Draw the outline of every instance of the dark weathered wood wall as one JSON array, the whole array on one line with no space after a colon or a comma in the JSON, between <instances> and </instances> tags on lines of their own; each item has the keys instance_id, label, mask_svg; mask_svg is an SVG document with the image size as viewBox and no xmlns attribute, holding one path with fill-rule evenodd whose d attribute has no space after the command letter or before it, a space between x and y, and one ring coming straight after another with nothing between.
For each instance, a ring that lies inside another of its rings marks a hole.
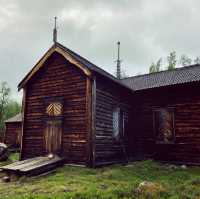
<instances>
[{"instance_id":1,"label":"dark weathered wood wall","mask_svg":"<svg viewBox=\"0 0 200 199\"><path fill-rule=\"evenodd\" d=\"M132 133L134 134L134 138L136 141L137 156L142 156L149 157L164 161L195 163L200 163L200 96L199 92L200 84L198 83L190 83L192 84L173 85L175 86L152 89L147 90L149 91L141 91L136 93L133 100L134 112L134 117L132 123L134 128ZM153 108L166 107L174 108L174 114L175 118L174 122L175 128L175 144L156 144L153 126Z\"/></svg>"},{"instance_id":2,"label":"dark weathered wood wall","mask_svg":"<svg viewBox=\"0 0 200 199\"><path fill-rule=\"evenodd\" d=\"M87 159L87 140L88 136L87 134L88 130L87 121L86 92L86 77L80 69L71 64L63 57L57 53L55 53L45 62L45 66L40 69L32 78L28 83L26 87L25 109L22 155L22 159L45 154L44 141L45 106L44 100L47 98L62 97L64 102L63 119L62 148L62 154L69 162L82 163L86 163Z\"/></svg>"},{"instance_id":3,"label":"dark weathered wood wall","mask_svg":"<svg viewBox=\"0 0 200 199\"><path fill-rule=\"evenodd\" d=\"M0 142L4 143L5 141L5 130L1 131L0 132Z\"/></svg>"},{"instance_id":4,"label":"dark weathered wood wall","mask_svg":"<svg viewBox=\"0 0 200 199\"><path fill-rule=\"evenodd\" d=\"M131 95L129 90L106 79L97 75L96 76L96 107L95 130L95 138L94 143L95 141L94 152L95 164L96 166L104 164L108 164L112 163L125 161L127 156L129 152L127 147L128 145L128 135L131 131L129 127L129 121L131 121L131 115L130 97ZM125 113L125 139L121 139L117 140L113 137L113 111L115 107L120 107ZM123 149L123 144L125 147L125 152Z\"/></svg>"},{"instance_id":5,"label":"dark weathered wood wall","mask_svg":"<svg viewBox=\"0 0 200 199\"><path fill-rule=\"evenodd\" d=\"M22 126L21 122L8 122L10 123L6 123L5 140L5 142L8 146L13 147L19 147L21 142L21 138Z\"/></svg>"}]
</instances>

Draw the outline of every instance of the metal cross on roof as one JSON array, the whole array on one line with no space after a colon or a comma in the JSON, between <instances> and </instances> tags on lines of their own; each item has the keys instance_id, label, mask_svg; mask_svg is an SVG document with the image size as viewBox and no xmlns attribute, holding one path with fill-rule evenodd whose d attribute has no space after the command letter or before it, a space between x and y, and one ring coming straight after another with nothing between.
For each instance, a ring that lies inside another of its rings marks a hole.
<instances>
[{"instance_id":1,"label":"metal cross on roof","mask_svg":"<svg viewBox=\"0 0 200 199\"><path fill-rule=\"evenodd\" d=\"M57 41L57 17L54 17L55 23L54 22L53 36L53 42L56 43Z\"/></svg>"}]
</instances>

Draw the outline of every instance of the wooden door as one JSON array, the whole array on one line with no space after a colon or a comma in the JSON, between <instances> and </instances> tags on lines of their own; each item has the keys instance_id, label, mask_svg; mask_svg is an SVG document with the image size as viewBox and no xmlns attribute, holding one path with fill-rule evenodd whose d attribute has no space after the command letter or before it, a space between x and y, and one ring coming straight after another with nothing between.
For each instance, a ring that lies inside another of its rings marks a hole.
<instances>
[{"instance_id":1,"label":"wooden door","mask_svg":"<svg viewBox=\"0 0 200 199\"><path fill-rule=\"evenodd\" d=\"M47 122L46 120L45 137L45 148L47 153L59 154L61 150L61 146L62 132L62 121L60 120L48 120Z\"/></svg>"}]
</instances>

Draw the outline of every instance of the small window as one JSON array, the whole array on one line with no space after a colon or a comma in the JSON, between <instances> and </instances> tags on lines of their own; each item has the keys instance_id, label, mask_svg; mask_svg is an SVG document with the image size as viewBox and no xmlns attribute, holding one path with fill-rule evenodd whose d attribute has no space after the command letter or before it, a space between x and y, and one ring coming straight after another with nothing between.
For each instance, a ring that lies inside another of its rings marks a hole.
<instances>
[{"instance_id":1,"label":"small window","mask_svg":"<svg viewBox=\"0 0 200 199\"><path fill-rule=\"evenodd\" d=\"M160 109L154 110L154 128L156 139L156 143L161 143L166 144L175 142L174 141L175 136L174 133L174 113L173 109L162 108Z\"/></svg>"},{"instance_id":2,"label":"small window","mask_svg":"<svg viewBox=\"0 0 200 199\"><path fill-rule=\"evenodd\" d=\"M118 138L116 137L123 136L124 136L125 121L124 117L125 119L124 115L125 115L123 111L118 107L114 109L113 112L113 137Z\"/></svg>"},{"instance_id":3,"label":"small window","mask_svg":"<svg viewBox=\"0 0 200 199\"><path fill-rule=\"evenodd\" d=\"M120 124L119 126L120 122L120 109L119 108L115 108L113 111L113 137L118 137L120 129Z\"/></svg>"}]
</instances>

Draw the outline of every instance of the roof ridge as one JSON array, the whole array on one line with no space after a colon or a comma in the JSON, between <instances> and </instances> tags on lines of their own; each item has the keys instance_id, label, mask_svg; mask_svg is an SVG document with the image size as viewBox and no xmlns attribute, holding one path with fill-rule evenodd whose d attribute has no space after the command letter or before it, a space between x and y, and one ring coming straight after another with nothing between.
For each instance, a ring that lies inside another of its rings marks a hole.
<instances>
[{"instance_id":1,"label":"roof ridge","mask_svg":"<svg viewBox=\"0 0 200 199\"><path fill-rule=\"evenodd\" d=\"M61 44L57 42L56 45L63 49L64 50L71 54L71 56L75 58L76 59L80 59L79 62L81 59L86 62L86 64L92 65L87 67L90 68L88 69L95 71L95 72L100 74L107 78L108 78L118 84L132 91L134 91L126 85L113 75L100 67L94 64L88 60L77 53L68 48Z\"/></svg>"},{"instance_id":2,"label":"roof ridge","mask_svg":"<svg viewBox=\"0 0 200 199\"><path fill-rule=\"evenodd\" d=\"M149 89L178 84L182 84L194 82L200 82L200 65L198 64L188 66L184 67L176 68L176 70L167 71L163 71L155 73L143 75L135 76L124 79L122 79L122 82L131 88L136 91L139 90Z\"/></svg>"},{"instance_id":3,"label":"roof ridge","mask_svg":"<svg viewBox=\"0 0 200 199\"><path fill-rule=\"evenodd\" d=\"M139 77L146 76L152 76L158 74L167 72L171 72L181 70L183 70L194 67L200 67L200 64L194 64L186 66L176 68L172 70L166 70L168 69L160 71L151 73L147 73L139 75L129 76L131 77L126 77L120 80L126 80L126 79Z\"/></svg>"},{"instance_id":4,"label":"roof ridge","mask_svg":"<svg viewBox=\"0 0 200 199\"><path fill-rule=\"evenodd\" d=\"M115 79L118 80L115 76L105 70L93 63L87 59L83 57L77 53L70 49L66 47L62 44L57 42L57 44L61 46L61 47L66 49L77 56L78 56L82 59L83 59L94 66L103 71Z\"/></svg>"}]
</instances>

